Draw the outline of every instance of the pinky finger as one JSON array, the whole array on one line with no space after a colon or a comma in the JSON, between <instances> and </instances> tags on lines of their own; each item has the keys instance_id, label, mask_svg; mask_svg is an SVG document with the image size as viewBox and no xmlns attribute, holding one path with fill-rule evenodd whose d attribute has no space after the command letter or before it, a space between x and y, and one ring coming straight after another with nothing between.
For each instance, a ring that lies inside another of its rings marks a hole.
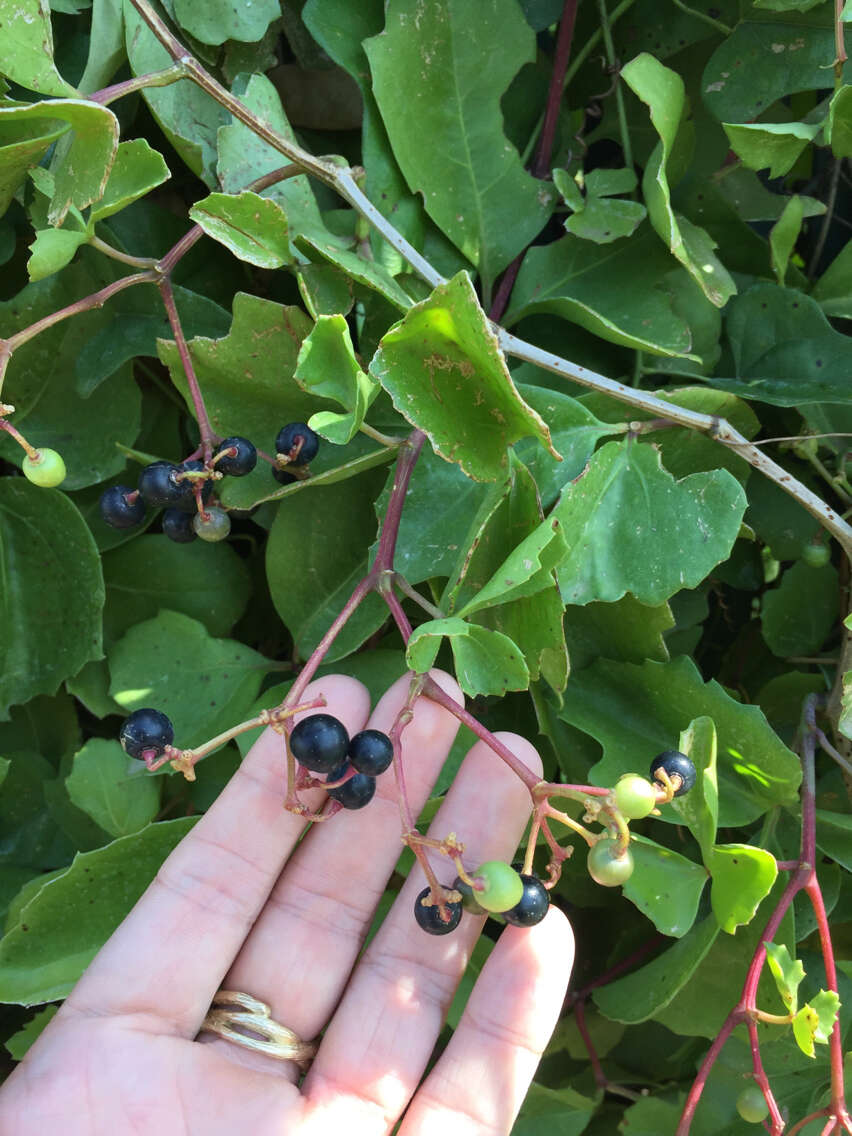
<instances>
[{"instance_id":1,"label":"pinky finger","mask_svg":"<svg viewBox=\"0 0 852 1136\"><path fill-rule=\"evenodd\" d=\"M399 1136L479 1136L483 1133L509 1133L531 1082L541 1056L554 1029L563 1004L574 956L574 939L568 920L554 907L543 922L531 929L506 927L481 973L452 1039L412 1101L399 1131Z\"/></svg>"}]
</instances>

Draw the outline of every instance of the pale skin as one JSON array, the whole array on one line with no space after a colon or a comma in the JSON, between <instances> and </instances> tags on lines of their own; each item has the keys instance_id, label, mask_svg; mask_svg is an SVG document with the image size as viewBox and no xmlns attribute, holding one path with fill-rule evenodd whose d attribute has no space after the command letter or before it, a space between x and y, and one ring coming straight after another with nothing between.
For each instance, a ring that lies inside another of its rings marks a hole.
<instances>
[{"instance_id":1,"label":"pale skin","mask_svg":"<svg viewBox=\"0 0 852 1136\"><path fill-rule=\"evenodd\" d=\"M326 1136L330 1131L365 1136L391 1133L401 1117L400 1136L508 1134L557 1019L573 963L573 939L567 919L556 908L534 929L506 927L481 974L451 1041L426 1078L422 1078L459 979L483 922L466 914L457 930L443 938L425 934L414 922L412 903L425 882L419 867L412 871L386 920L362 957L358 958L377 903L400 853L400 820L390 771L379 779L378 795L364 811L342 813L311 830L297 848L304 822L283 810L282 739L267 729L217 801L169 857L157 878L91 964L54 1019L0 1091L0 1136L150 1136ZM530 812L529 792L482 742L467 757L430 831L440 838L454 830L466 844L465 862L512 857ZM273 1017L307 1040L323 1036L309 1073L300 1085L299 1068L198 1031L218 988L242 990L269 1004ZM421 698L402 739L408 789L415 815L423 804L455 737L457 721L445 710ZM304 700L324 695L328 709L353 733L368 726L387 731L406 699L407 680L392 685L371 713L367 689L350 677L332 676L310 684ZM503 732L501 739L535 772L541 767L537 753L526 739ZM451 863L434 860L440 878L449 884L456 873ZM434 671L439 683L460 702L461 694L450 677ZM324 791L312 790L304 798L315 809L323 804Z\"/></svg>"}]
</instances>

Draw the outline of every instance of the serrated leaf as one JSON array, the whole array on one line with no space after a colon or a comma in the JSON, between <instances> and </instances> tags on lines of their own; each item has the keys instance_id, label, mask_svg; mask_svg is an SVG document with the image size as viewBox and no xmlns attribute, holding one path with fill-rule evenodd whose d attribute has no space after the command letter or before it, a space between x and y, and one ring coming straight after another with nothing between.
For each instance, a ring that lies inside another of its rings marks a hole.
<instances>
[{"instance_id":1,"label":"serrated leaf","mask_svg":"<svg viewBox=\"0 0 852 1136\"><path fill-rule=\"evenodd\" d=\"M342 415L325 410L313 416L309 422L312 428L336 444L346 444L360 428L367 410L381 388L374 378L363 371L357 362L347 323L343 315L319 316L313 329L301 345L294 377L306 391L337 402L349 413Z\"/></svg>"},{"instance_id":2,"label":"serrated leaf","mask_svg":"<svg viewBox=\"0 0 852 1136\"><path fill-rule=\"evenodd\" d=\"M793 1030L795 1039L802 1052L808 1057L815 1058L815 1043L827 1044L837 1019L840 1003L838 994L832 991L821 990L810 1002L805 1004L796 1014L793 1020Z\"/></svg>"},{"instance_id":3,"label":"serrated leaf","mask_svg":"<svg viewBox=\"0 0 852 1136\"><path fill-rule=\"evenodd\" d=\"M500 98L521 67L535 57L535 37L513 0L485 0L473 8L463 0L437 0L423 9L415 0L390 0L384 32L364 43L373 79L373 90L397 160L412 192L423 194L426 210L457 247L478 268L487 286L542 228L551 211L554 195L525 171L518 153L504 136Z\"/></svg>"},{"instance_id":4,"label":"serrated leaf","mask_svg":"<svg viewBox=\"0 0 852 1136\"><path fill-rule=\"evenodd\" d=\"M150 147L145 139L135 139L119 143L114 161L102 195L93 205L89 215L90 226L113 215L166 181L171 175L161 154Z\"/></svg>"},{"instance_id":5,"label":"serrated leaf","mask_svg":"<svg viewBox=\"0 0 852 1136\"><path fill-rule=\"evenodd\" d=\"M158 811L162 779L143 775L130 776L128 759L117 740L93 737L74 756L71 772L64 782L72 803L89 815L100 827L114 837L124 836L138 831L154 819Z\"/></svg>"},{"instance_id":6,"label":"serrated leaf","mask_svg":"<svg viewBox=\"0 0 852 1136\"><path fill-rule=\"evenodd\" d=\"M35 282L53 274L61 269L72 260L78 249L87 239L87 233L71 230L49 229L37 232L35 240L32 245L27 267L30 282Z\"/></svg>"},{"instance_id":7,"label":"serrated leaf","mask_svg":"<svg viewBox=\"0 0 852 1136\"><path fill-rule=\"evenodd\" d=\"M504 319L508 327L527 315L542 312L558 315L613 343L662 356L680 356L691 352L691 339L687 325L673 310L671 297L666 286L666 277L672 266L672 261L649 226L628 239L614 242L603 252L590 243L571 236L531 249L526 253L512 293L512 303Z\"/></svg>"},{"instance_id":8,"label":"serrated leaf","mask_svg":"<svg viewBox=\"0 0 852 1136\"><path fill-rule=\"evenodd\" d=\"M795 1015L798 1008L798 988L805 976L805 971L801 962L791 956L789 950L785 945L766 942L765 946L768 966L775 980L779 994L787 1009Z\"/></svg>"},{"instance_id":9,"label":"serrated leaf","mask_svg":"<svg viewBox=\"0 0 852 1136\"><path fill-rule=\"evenodd\" d=\"M653 125L661 139L646 164L642 186L651 224L670 250L713 304L721 309L737 288L728 272L713 252L716 244L706 231L683 217L676 215L672 207L667 168L685 106L685 93L683 80L678 73L664 66L649 53L641 53L633 58L621 71L621 77L649 108Z\"/></svg>"},{"instance_id":10,"label":"serrated leaf","mask_svg":"<svg viewBox=\"0 0 852 1136\"><path fill-rule=\"evenodd\" d=\"M701 895L708 878L707 870L693 861L640 835L633 834L630 846L635 865L633 874L623 886L623 893L655 926L661 934L681 939L692 926L695 920Z\"/></svg>"},{"instance_id":11,"label":"serrated leaf","mask_svg":"<svg viewBox=\"0 0 852 1136\"><path fill-rule=\"evenodd\" d=\"M245 189L237 195L214 193L190 207L189 216L210 236L222 244L241 260L268 269L277 268L292 261L286 215L277 203Z\"/></svg>"},{"instance_id":12,"label":"serrated leaf","mask_svg":"<svg viewBox=\"0 0 852 1136\"><path fill-rule=\"evenodd\" d=\"M60 683L101 652L101 612L104 594L100 562L94 540L74 505L60 491L38 488L23 478L0 478L0 516L3 525L0 546L0 620L4 629L0 644L0 717L7 717L9 705L27 701L39 693L54 694Z\"/></svg>"},{"instance_id":13,"label":"serrated leaf","mask_svg":"<svg viewBox=\"0 0 852 1136\"><path fill-rule=\"evenodd\" d=\"M504 695L508 690L523 690L529 686L529 673L520 650L508 637L499 632L468 623L456 617L428 621L416 628L409 640L406 651L406 660L409 667L418 673L426 673L433 664L442 639L447 636L454 656L456 677L463 691L473 697L480 694Z\"/></svg>"},{"instance_id":14,"label":"serrated leaf","mask_svg":"<svg viewBox=\"0 0 852 1136\"><path fill-rule=\"evenodd\" d=\"M481 480L495 480L507 467L507 447L522 437L534 435L552 450L548 427L537 413L523 401L512 381L497 342L466 273L462 272L408 311L405 317L384 335L369 369L391 396L397 409L414 425L426 433L437 453L449 461L457 461L468 476Z\"/></svg>"},{"instance_id":15,"label":"serrated leaf","mask_svg":"<svg viewBox=\"0 0 852 1136\"><path fill-rule=\"evenodd\" d=\"M693 660L683 656L666 663L646 662L640 665L601 659L573 676L565 692L559 717L596 738L604 748L603 758L588 771L592 784L613 786L621 774L646 768L658 753L674 748L682 732L699 716L713 718L718 736L717 772L719 788L719 826L734 827L749 823L774 805L795 803L801 775L798 759L777 737L758 707L738 703L714 680L705 683ZM673 820L677 815L670 806L662 807L663 819Z\"/></svg>"},{"instance_id":16,"label":"serrated leaf","mask_svg":"<svg viewBox=\"0 0 852 1136\"><path fill-rule=\"evenodd\" d=\"M738 482L725 470L694 474L678 481L663 468L656 448L629 440L608 443L596 451L583 475L565 488L552 515L561 522L568 553L557 569L563 599L570 604L585 604L594 600L615 601L629 591L642 603L656 606L682 589L698 585L716 564L727 558L739 531L747 500Z\"/></svg>"},{"instance_id":17,"label":"serrated leaf","mask_svg":"<svg viewBox=\"0 0 852 1136\"><path fill-rule=\"evenodd\" d=\"M53 59L53 39L49 5L47 0L15 0L15 4L6 4L0 12L0 37L4 45L2 72L16 83L43 96L75 96L76 90L60 76Z\"/></svg>"},{"instance_id":18,"label":"serrated leaf","mask_svg":"<svg viewBox=\"0 0 852 1136\"><path fill-rule=\"evenodd\" d=\"M722 123L734 151L746 166L755 171L769 168L769 177L774 179L788 173L804 149L815 137L821 128L821 123L809 124L801 122L783 123Z\"/></svg>"},{"instance_id":19,"label":"serrated leaf","mask_svg":"<svg viewBox=\"0 0 852 1136\"><path fill-rule=\"evenodd\" d=\"M157 823L94 851L78 854L68 869L42 886L21 911L17 922L0 941L0 1001L33 1005L65 997L91 960L141 896L168 855L196 821L195 817Z\"/></svg>"},{"instance_id":20,"label":"serrated leaf","mask_svg":"<svg viewBox=\"0 0 852 1136\"><path fill-rule=\"evenodd\" d=\"M711 901L714 914L721 928L729 934L734 934L738 926L751 922L759 905L770 892L778 874L777 864L772 854L763 849L743 844L715 845L706 864L712 876Z\"/></svg>"},{"instance_id":21,"label":"serrated leaf","mask_svg":"<svg viewBox=\"0 0 852 1136\"><path fill-rule=\"evenodd\" d=\"M59 1007L54 1005L49 1005L37 1013L33 1017L26 1025L11 1036L5 1043L6 1048L15 1061L21 1061L28 1051L57 1012Z\"/></svg>"},{"instance_id":22,"label":"serrated leaf","mask_svg":"<svg viewBox=\"0 0 852 1136\"><path fill-rule=\"evenodd\" d=\"M175 726L175 746L185 749L200 744L239 721L258 693L265 671L266 660L257 652L234 640L211 637L202 623L176 612L162 610L157 617L134 625L108 652L111 680L109 695L127 712L152 705L167 715Z\"/></svg>"}]
</instances>

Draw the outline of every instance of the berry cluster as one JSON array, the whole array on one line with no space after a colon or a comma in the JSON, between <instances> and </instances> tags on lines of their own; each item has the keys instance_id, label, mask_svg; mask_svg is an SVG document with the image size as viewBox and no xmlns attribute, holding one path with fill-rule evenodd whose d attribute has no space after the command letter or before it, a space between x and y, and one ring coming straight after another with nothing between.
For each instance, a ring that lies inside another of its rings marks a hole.
<instances>
[{"instance_id":1,"label":"berry cluster","mask_svg":"<svg viewBox=\"0 0 852 1136\"><path fill-rule=\"evenodd\" d=\"M350 738L344 724L331 715L320 713L303 718L293 729L289 739L290 750L301 766L310 772L325 773L328 795L346 809L359 809L371 802L376 790L376 778L390 766L393 758L393 746L389 737L380 731L372 729L364 730Z\"/></svg>"}]
</instances>

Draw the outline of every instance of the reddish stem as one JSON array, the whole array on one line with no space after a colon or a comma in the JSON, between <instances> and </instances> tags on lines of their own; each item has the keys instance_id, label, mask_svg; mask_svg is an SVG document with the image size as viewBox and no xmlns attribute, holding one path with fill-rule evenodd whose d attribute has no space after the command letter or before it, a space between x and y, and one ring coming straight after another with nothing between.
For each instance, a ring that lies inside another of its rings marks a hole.
<instances>
[{"instance_id":1,"label":"reddish stem","mask_svg":"<svg viewBox=\"0 0 852 1136\"><path fill-rule=\"evenodd\" d=\"M496 323L501 320L507 307L525 253L524 249L510 264L503 273L492 304L488 314L490 320Z\"/></svg>"},{"instance_id":2,"label":"reddish stem","mask_svg":"<svg viewBox=\"0 0 852 1136\"><path fill-rule=\"evenodd\" d=\"M805 888L813 908L817 924L826 975L828 989L838 994L836 967L829 925L823 897L815 870ZM832 1093L831 1112L849 1128L850 1120L845 1099L844 1074L844 1059L839 1017L837 1016L829 1042L830 1051Z\"/></svg>"},{"instance_id":3,"label":"reddish stem","mask_svg":"<svg viewBox=\"0 0 852 1136\"><path fill-rule=\"evenodd\" d=\"M200 387L176 307L170 276L165 274L160 280L158 285L185 374L199 427L202 451L205 464L210 461L217 436L213 433Z\"/></svg>"},{"instance_id":4,"label":"reddish stem","mask_svg":"<svg viewBox=\"0 0 852 1136\"><path fill-rule=\"evenodd\" d=\"M829 1110L826 1107L810 1114L795 1124L786 1136L795 1136L800 1132L808 1125L820 1117L828 1115Z\"/></svg>"},{"instance_id":5,"label":"reddish stem","mask_svg":"<svg viewBox=\"0 0 852 1136\"><path fill-rule=\"evenodd\" d=\"M773 1094L764 1068L760 1051L757 1025L754 1019L749 1018L746 1023L748 1031L753 1065L754 1079L760 1088L769 1108L772 1125L772 1136L781 1136L784 1128L784 1120Z\"/></svg>"},{"instance_id":6,"label":"reddish stem","mask_svg":"<svg viewBox=\"0 0 852 1136\"><path fill-rule=\"evenodd\" d=\"M414 430L405 443L401 446L395 469L394 481L382 527L377 555L370 573L371 581L377 581L381 571L393 571L395 552L401 518L406 496L415 465L427 437L420 430Z\"/></svg>"},{"instance_id":7,"label":"reddish stem","mask_svg":"<svg viewBox=\"0 0 852 1136\"><path fill-rule=\"evenodd\" d=\"M602 1067L587 1027L585 1017L585 1001L579 1001L573 1009L578 1030L586 1048L596 1084L602 1089L606 1089L609 1083Z\"/></svg>"},{"instance_id":8,"label":"reddish stem","mask_svg":"<svg viewBox=\"0 0 852 1136\"><path fill-rule=\"evenodd\" d=\"M570 57L578 0L565 0L559 27L552 71L543 125L536 154L531 171L536 178L545 178L549 171L556 129L563 91L565 75Z\"/></svg>"}]
</instances>

